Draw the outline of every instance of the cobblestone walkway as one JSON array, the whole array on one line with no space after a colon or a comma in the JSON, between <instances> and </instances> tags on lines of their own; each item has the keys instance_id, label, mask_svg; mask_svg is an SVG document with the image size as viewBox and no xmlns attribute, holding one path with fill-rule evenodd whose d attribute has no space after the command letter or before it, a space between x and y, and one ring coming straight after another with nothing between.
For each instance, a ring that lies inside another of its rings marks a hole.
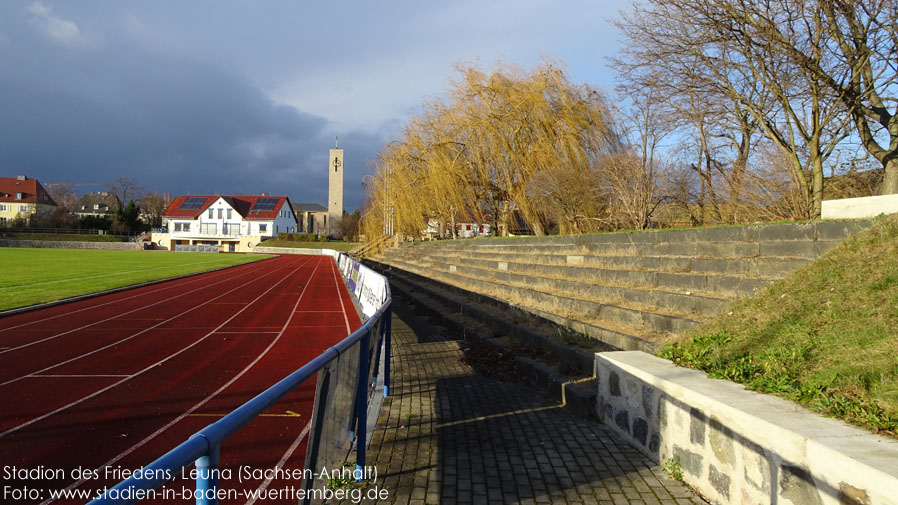
<instances>
[{"instance_id":1,"label":"cobblestone walkway","mask_svg":"<svg viewBox=\"0 0 898 505\"><path fill-rule=\"evenodd\" d=\"M659 468L598 423L573 416L521 383L497 381L477 374L462 361L462 342L444 339L439 328L398 305L393 319L394 361L390 397L385 400L368 453L368 463L377 467L378 477L376 485L389 491L388 503L416 505L433 504L531 504L554 503L610 504L705 504L688 488L666 476Z\"/></svg>"}]
</instances>

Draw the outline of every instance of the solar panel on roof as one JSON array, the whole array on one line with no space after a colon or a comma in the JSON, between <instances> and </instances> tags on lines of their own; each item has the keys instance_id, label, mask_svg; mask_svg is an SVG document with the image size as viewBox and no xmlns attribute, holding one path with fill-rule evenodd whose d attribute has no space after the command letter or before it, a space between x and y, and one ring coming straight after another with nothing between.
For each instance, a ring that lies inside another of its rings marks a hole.
<instances>
[{"instance_id":1,"label":"solar panel on roof","mask_svg":"<svg viewBox=\"0 0 898 505\"><path fill-rule=\"evenodd\" d=\"M204 203L206 199L205 197L188 197L181 205L180 209L185 210L196 210L201 208Z\"/></svg>"},{"instance_id":2,"label":"solar panel on roof","mask_svg":"<svg viewBox=\"0 0 898 505\"><path fill-rule=\"evenodd\" d=\"M253 207L253 210L262 211L269 211L274 209L280 198L259 198Z\"/></svg>"}]
</instances>

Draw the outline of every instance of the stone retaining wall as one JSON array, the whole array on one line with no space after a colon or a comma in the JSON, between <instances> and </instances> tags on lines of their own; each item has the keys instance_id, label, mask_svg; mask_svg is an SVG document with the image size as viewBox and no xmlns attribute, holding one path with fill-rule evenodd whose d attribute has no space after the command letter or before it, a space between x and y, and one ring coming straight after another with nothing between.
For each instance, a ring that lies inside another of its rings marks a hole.
<instances>
[{"instance_id":1,"label":"stone retaining wall","mask_svg":"<svg viewBox=\"0 0 898 505\"><path fill-rule=\"evenodd\" d=\"M68 241L48 241L26 240L16 240L0 239L0 247L40 248L75 249L127 250L143 250L143 246L139 243L133 242L100 242Z\"/></svg>"},{"instance_id":2,"label":"stone retaining wall","mask_svg":"<svg viewBox=\"0 0 898 505\"><path fill-rule=\"evenodd\" d=\"M775 224L676 229L670 230L650 230L635 232L605 233L578 235L539 237L493 237L481 239L447 240L425 243L421 245L448 248L455 247L475 249L479 247L505 246L511 248L522 246L558 246L575 245L598 246L616 244L677 244L735 242L819 241L842 240L848 235L868 228L871 224L870 219Z\"/></svg>"},{"instance_id":3,"label":"stone retaining wall","mask_svg":"<svg viewBox=\"0 0 898 505\"><path fill-rule=\"evenodd\" d=\"M713 502L725 504L864 505L895 504L898 496L898 441L884 438L835 420L816 415L793 403L771 396L750 392L735 383L709 379L704 373L675 366L668 361L641 352L622 351L596 354L596 367L598 386L597 410L600 418L639 450L660 464L678 460L684 480Z\"/></svg>"},{"instance_id":4,"label":"stone retaining wall","mask_svg":"<svg viewBox=\"0 0 898 505\"><path fill-rule=\"evenodd\" d=\"M320 255L324 254L322 249L300 248L266 247L258 246L254 248L251 252L263 254L287 254L310 255Z\"/></svg>"}]
</instances>

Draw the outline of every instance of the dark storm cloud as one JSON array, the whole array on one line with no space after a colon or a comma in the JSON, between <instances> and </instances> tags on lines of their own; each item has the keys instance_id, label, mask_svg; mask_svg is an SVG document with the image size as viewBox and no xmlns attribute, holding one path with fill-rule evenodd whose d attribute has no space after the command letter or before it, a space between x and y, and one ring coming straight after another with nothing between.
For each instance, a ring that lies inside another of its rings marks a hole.
<instances>
[{"instance_id":1,"label":"dark storm cloud","mask_svg":"<svg viewBox=\"0 0 898 505\"><path fill-rule=\"evenodd\" d=\"M45 182L102 183L126 175L152 190L180 193L250 193L267 192L290 195L291 200L326 203L327 179L327 151L334 143L326 119L274 103L241 76L222 67L111 32L93 33L59 16L42 4L33 2L0 24L0 103L0 171L5 177L23 173ZM373 157L383 140L370 134L348 132L341 137L341 147L347 148L346 207L351 210L361 202L362 192L358 182L366 169L365 160Z\"/></svg>"}]
</instances>

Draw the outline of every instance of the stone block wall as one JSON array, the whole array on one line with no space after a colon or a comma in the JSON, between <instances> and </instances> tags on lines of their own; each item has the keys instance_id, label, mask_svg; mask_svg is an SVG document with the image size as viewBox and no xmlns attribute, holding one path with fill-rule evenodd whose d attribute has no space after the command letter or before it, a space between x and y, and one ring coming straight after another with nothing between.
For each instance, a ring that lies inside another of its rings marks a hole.
<instances>
[{"instance_id":1,"label":"stone block wall","mask_svg":"<svg viewBox=\"0 0 898 505\"><path fill-rule=\"evenodd\" d=\"M304 248L280 247L269 247L257 246L251 252L262 254L283 254L306 255L320 255L325 254L322 249Z\"/></svg>"},{"instance_id":2,"label":"stone block wall","mask_svg":"<svg viewBox=\"0 0 898 505\"><path fill-rule=\"evenodd\" d=\"M791 402L748 391L734 383L710 379L701 372L678 367L667 361L636 350L596 354L596 367L598 386L597 408L600 419L639 450L658 463L678 462L685 481L714 503L725 504L866 505L898 503L898 441L884 438L835 420L818 416Z\"/></svg>"},{"instance_id":3,"label":"stone block wall","mask_svg":"<svg viewBox=\"0 0 898 505\"><path fill-rule=\"evenodd\" d=\"M4 239L0 241L0 247L40 248L75 249L127 250L143 250L143 246L139 243L135 242L100 242L68 241L48 241L26 240L10 240Z\"/></svg>"}]
</instances>

